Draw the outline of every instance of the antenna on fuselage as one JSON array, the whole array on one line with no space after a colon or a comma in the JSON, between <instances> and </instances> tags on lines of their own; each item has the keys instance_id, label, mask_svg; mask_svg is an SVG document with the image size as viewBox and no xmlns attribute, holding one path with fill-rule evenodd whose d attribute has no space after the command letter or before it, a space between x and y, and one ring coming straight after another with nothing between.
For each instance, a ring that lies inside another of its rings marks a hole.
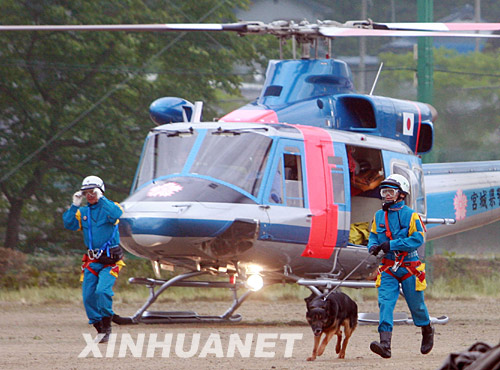
<instances>
[{"instance_id":1,"label":"antenna on fuselage","mask_svg":"<svg viewBox=\"0 0 500 370\"><path fill-rule=\"evenodd\" d=\"M383 66L383 61L380 65L380 66L375 79L373 85L369 94L370 95L372 95L374 90L380 74L381 70Z\"/></svg>"}]
</instances>

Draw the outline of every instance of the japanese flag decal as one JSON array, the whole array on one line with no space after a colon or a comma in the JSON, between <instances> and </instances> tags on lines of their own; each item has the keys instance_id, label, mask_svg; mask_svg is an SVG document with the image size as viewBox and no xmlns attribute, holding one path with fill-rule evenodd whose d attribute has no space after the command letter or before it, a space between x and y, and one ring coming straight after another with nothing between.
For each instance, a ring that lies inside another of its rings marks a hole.
<instances>
[{"instance_id":1,"label":"japanese flag decal","mask_svg":"<svg viewBox=\"0 0 500 370\"><path fill-rule=\"evenodd\" d=\"M414 115L413 113L409 113L403 112L403 135L413 136L414 126Z\"/></svg>"}]
</instances>

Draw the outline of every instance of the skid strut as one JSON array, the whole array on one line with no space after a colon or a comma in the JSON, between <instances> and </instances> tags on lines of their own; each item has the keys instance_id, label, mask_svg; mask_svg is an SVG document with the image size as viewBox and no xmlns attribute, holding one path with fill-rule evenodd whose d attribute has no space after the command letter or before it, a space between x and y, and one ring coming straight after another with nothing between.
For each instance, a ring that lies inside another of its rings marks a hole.
<instances>
[{"instance_id":1,"label":"skid strut","mask_svg":"<svg viewBox=\"0 0 500 370\"><path fill-rule=\"evenodd\" d=\"M168 280L145 278L130 278L128 283L145 285L149 288L150 292L148 299L140 309L132 316L128 318L131 324L146 323L150 324L159 323L192 323L196 322L217 323L239 322L243 317L239 314L232 315L249 296L253 292L248 290L238 299L237 292L238 288L242 287L244 283L238 282L234 284L228 282L212 281L189 281L185 279L210 273L202 271L196 271L178 275ZM163 292L172 286L216 288L227 288L233 290L233 304L221 315L200 315L193 311L146 311L157 299ZM155 292L155 287L160 287L158 288Z\"/></svg>"}]
</instances>

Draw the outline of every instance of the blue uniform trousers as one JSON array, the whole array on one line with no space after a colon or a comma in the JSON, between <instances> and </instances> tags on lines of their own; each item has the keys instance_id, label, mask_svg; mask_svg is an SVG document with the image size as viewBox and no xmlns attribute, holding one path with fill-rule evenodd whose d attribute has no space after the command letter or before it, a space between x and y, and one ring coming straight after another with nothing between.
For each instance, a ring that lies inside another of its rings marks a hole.
<instances>
[{"instance_id":1,"label":"blue uniform trousers","mask_svg":"<svg viewBox=\"0 0 500 370\"><path fill-rule=\"evenodd\" d=\"M114 316L112 308L112 298L114 294L112 288L117 278L110 273L112 266L105 267L106 265L99 263L92 263L88 266L98 274L96 277L92 272L87 269L84 270L84 277L82 285L82 290L83 302L90 325L91 324L97 323L104 317Z\"/></svg>"},{"instance_id":2,"label":"blue uniform trousers","mask_svg":"<svg viewBox=\"0 0 500 370\"><path fill-rule=\"evenodd\" d=\"M400 293L398 280L387 272L381 273L381 282L378 288L378 301L380 316L378 330L380 332L392 332L393 328L393 312ZM413 275L402 281L401 285L406 302L410 310L413 321L415 325L421 327L430 324L428 311L424 301L424 291L416 291L416 277ZM394 274L399 277L406 275L408 271L406 268L400 267Z\"/></svg>"}]
</instances>

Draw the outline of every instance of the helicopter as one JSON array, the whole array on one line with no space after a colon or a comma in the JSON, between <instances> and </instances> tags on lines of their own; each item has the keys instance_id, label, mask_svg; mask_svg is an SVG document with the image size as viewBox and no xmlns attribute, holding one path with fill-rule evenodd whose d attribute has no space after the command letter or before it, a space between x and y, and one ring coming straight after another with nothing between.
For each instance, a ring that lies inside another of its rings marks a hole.
<instances>
[{"instance_id":1,"label":"helicopter","mask_svg":"<svg viewBox=\"0 0 500 370\"><path fill-rule=\"evenodd\" d=\"M262 90L256 101L230 112L214 122L202 122L202 104L177 97L162 97L150 105L150 116L157 125L147 135L129 197L122 202L124 211L119 224L122 247L132 254L151 260L155 278L131 278L129 283L146 285L150 290L150 297L130 319L130 323L233 322L242 320L235 312L253 292L265 286L284 282L305 286L318 295L337 287L367 288L375 286L373 281L380 259L369 254L366 245L366 234L374 214L380 207L378 184L390 174L401 174L410 181L410 192L405 202L418 212L427 226L426 241L467 230L500 220L500 161L422 164L420 155L432 150L437 112L430 104L355 92L351 70L345 62L331 58L330 40L335 37L392 36L500 37L493 34L478 34L471 31L500 31L500 23L376 23L369 20L348 22L322 21L315 23L286 21L215 24L0 26L0 32L21 31L102 31L235 32L239 34L272 34L280 39L280 44L291 38L294 44L294 60L270 60ZM164 291L175 286L231 289L234 302L221 316L200 315L191 311L148 311ZM318 58L319 41L329 43L325 58ZM182 272L167 280L161 278L161 269ZM295 59L296 43L301 47L301 59Z\"/></svg>"}]
</instances>

